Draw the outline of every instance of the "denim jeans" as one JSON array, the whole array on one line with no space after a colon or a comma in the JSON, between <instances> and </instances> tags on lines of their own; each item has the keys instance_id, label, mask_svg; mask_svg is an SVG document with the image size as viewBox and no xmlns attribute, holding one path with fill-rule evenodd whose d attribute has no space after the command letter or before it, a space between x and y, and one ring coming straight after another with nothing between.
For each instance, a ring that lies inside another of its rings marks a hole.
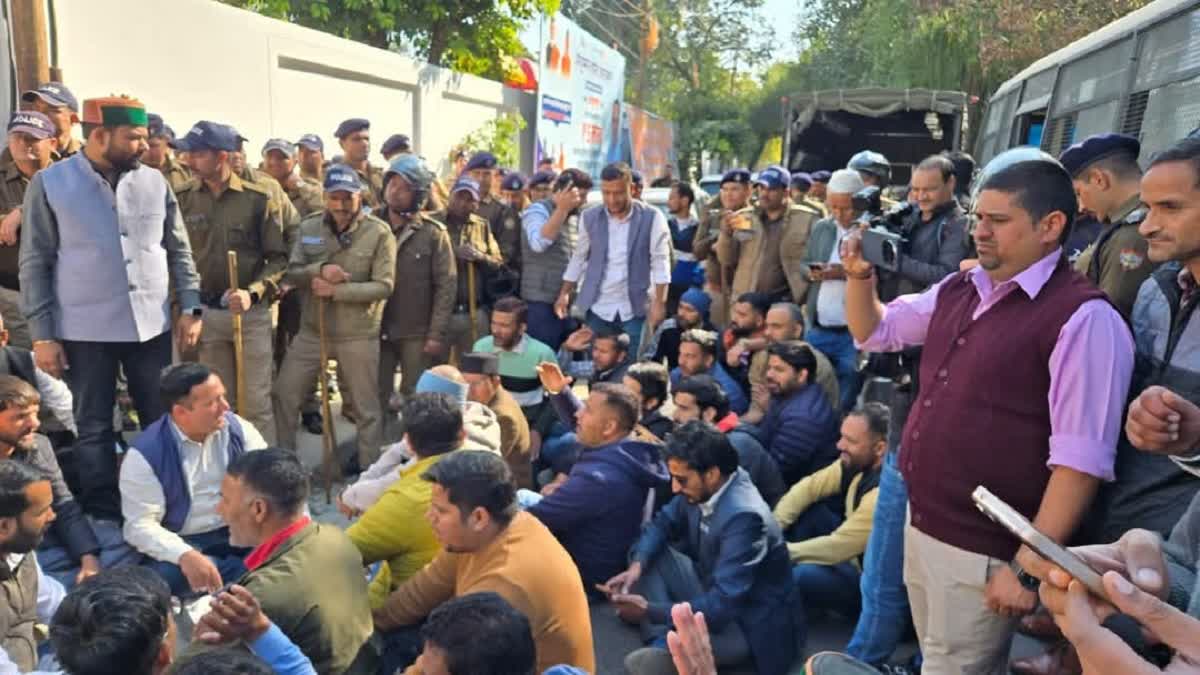
<instances>
[{"instance_id":1,"label":"denim jeans","mask_svg":"<svg viewBox=\"0 0 1200 675\"><path fill-rule=\"evenodd\" d=\"M119 522L87 517L100 546L98 557L102 570L123 565L139 564L144 556L123 541L122 527ZM68 590L74 587L76 577L80 569L78 560L74 558L57 537L52 537L49 532L36 553L38 562L44 573L56 579Z\"/></svg>"},{"instance_id":2,"label":"denim jeans","mask_svg":"<svg viewBox=\"0 0 1200 675\"><path fill-rule=\"evenodd\" d=\"M586 316L586 323L596 334L613 333L619 331L629 336L630 353L636 353L641 344L641 335L645 321L644 317L625 320L605 320L588 309Z\"/></svg>"},{"instance_id":3,"label":"denim jeans","mask_svg":"<svg viewBox=\"0 0 1200 675\"><path fill-rule=\"evenodd\" d=\"M229 544L229 528L222 528L208 532L183 536L184 541L208 557L220 573L223 583L235 582L246 573L244 557L250 553L250 549L233 547ZM172 595L182 597L192 594L189 584L179 565L164 561L147 559L147 564L159 574L169 585Z\"/></svg>"},{"instance_id":4,"label":"denim jeans","mask_svg":"<svg viewBox=\"0 0 1200 675\"><path fill-rule=\"evenodd\" d=\"M798 631L801 637L802 645L807 633L808 622L814 619L814 615L825 610L833 610L845 616L854 617L860 610L860 571L849 561L833 565L806 563L795 565L792 570L792 574L797 601L801 610L798 614L803 616L803 622Z\"/></svg>"},{"instance_id":5,"label":"denim jeans","mask_svg":"<svg viewBox=\"0 0 1200 675\"><path fill-rule=\"evenodd\" d=\"M806 341L814 348L822 352L832 363L835 369L839 385L841 412L848 412L855 406L862 384L862 376L858 369L858 351L855 346L853 338L848 330L830 330L813 325L809 327L805 334Z\"/></svg>"},{"instance_id":6,"label":"denim jeans","mask_svg":"<svg viewBox=\"0 0 1200 675\"><path fill-rule=\"evenodd\" d=\"M870 664L881 664L891 656L906 632L911 619L907 593L903 580L904 531L907 505L906 485L898 467L898 451L892 450L887 454L881 475L872 531L866 549L860 587L862 604L861 613L852 638L846 650L851 656Z\"/></svg>"}]
</instances>

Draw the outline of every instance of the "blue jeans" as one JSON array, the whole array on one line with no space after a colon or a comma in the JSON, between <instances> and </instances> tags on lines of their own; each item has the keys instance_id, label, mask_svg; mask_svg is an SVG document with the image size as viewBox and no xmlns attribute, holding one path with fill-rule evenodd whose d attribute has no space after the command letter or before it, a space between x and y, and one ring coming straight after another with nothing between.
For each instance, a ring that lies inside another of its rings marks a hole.
<instances>
[{"instance_id":1,"label":"blue jeans","mask_svg":"<svg viewBox=\"0 0 1200 675\"><path fill-rule=\"evenodd\" d=\"M556 353L566 336L567 321L559 318L555 313L553 304L542 302L527 302L527 334L548 345Z\"/></svg>"},{"instance_id":2,"label":"blue jeans","mask_svg":"<svg viewBox=\"0 0 1200 675\"><path fill-rule=\"evenodd\" d=\"M250 553L250 549L230 546L228 527L199 534L183 536L184 541L205 555L217 568L224 583L236 582L247 571L244 564L244 557ZM190 586L180 567L176 564L164 561L147 559L147 564L155 570L169 585L172 595L183 597L192 594Z\"/></svg>"},{"instance_id":3,"label":"blue jeans","mask_svg":"<svg viewBox=\"0 0 1200 675\"><path fill-rule=\"evenodd\" d=\"M610 321L602 318L588 309L586 316L586 323L596 334L611 333L619 331L629 336L630 353L635 353L640 346L643 327L645 322L644 318L635 318L621 321L615 320Z\"/></svg>"},{"instance_id":4,"label":"blue jeans","mask_svg":"<svg viewBox=\"0 0 1200 675\"><path fill-rule=\"evenodd\" d=\"M804 563L795 565L792 570L793 583L803 622L798 631L801 637L801 645L806 640L808 621L812 620L814 611L833 610L845 616L854 617L860 610L860 572L851 562L843 562L835 565Z\"/></svg>"},{"instance_id":5,"label":"blue jeans","mask_svg":"<svg viewBox=\"0 0 1200 675\"><path fill-rule=\"evenodd\" d=\"M887 453L881 475L872 530L865 553L863 570L860 584L862 608L853 636L846 650L852 657L871 664L881 664L891 656L903 637L911 620L908 598L903 579L904 532L907 503L906 485L898 467L898 451L892 450Z\"/></svg>"},{"instance_id":6,"label":"blue jeans","mask_svg":"<svg viewBox=\"0 0 1200 675\"><path fill-rule=\"evenodd\" d=\"M88 516L88 520L100 546L98 556L102 570L123 565L139 564L144 556L124 542L121 524L112 520L98 519ZM37 550L36 554L38 562L44 573L56 579L68 590L74 587L79 568L79 563L62 544L60 540L47 536L42 547Z\"/></svg>"},{"instance_id":7,"label":"blue jeans","mask_svg":"<svg viewBox=\"0 0 1200 675\"><path fill-rule=\"evenodd\" d=\"M858 351L848 330L830 330L813 325L809 327L805 335L807 342L814 348L822 352L832 363L835 369L839 385L841 412L845 413L853 409L862 386L862 378L858 368Z\"/></svg>"}]
</instances>

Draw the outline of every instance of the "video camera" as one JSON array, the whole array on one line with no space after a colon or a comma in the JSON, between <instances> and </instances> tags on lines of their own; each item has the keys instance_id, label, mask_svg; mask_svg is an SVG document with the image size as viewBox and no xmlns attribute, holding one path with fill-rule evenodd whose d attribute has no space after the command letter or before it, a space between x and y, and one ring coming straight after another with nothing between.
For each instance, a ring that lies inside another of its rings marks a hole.
<instances>
[{"instance_id":1,"label":"video camera","mask_svg":"<svg viewBox=\"0 0 1200 675\"><path fill-rule=\"evenodd\" d=\"M860 221L868 226L862 235L862 255L864 259L879 267L891 271L899 271L899 259L907 240L907 227L905 223L915 207L906 201L885 213L882 208L881 189L877 186L869 186L852 195L853 208L862 214Z\"/></svg>"}]
</instances>

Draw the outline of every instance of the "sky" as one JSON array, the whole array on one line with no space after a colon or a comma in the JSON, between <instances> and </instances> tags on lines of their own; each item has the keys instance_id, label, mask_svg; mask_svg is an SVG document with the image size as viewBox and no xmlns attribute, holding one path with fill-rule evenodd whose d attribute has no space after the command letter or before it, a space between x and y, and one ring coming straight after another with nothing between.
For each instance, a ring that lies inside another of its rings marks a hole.
<instances>
[{"instance_id":1,"label":"sky","mask_svg":"<svg viewBox=\"0 0 1200 675\"><path fill-rule=\"evenodd\" d=\"M798 55L792 36L801 5L801 0L765 0L762 11L763 15L773 26L776 34L775 43L776 48L774 61L788 61L793 59Z\"/></svg>"}]
</instances>

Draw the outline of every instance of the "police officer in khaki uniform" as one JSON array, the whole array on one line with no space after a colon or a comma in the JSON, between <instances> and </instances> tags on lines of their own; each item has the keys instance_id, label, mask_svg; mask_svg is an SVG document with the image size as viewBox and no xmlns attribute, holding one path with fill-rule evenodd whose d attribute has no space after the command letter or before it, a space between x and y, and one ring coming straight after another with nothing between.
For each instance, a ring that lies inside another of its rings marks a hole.
<instances>
[{"instance_id":1,"label":"police officer in khaki uniform","mask_svg":"<svg viewBox=\"0 0 1200 675\"><path fill-rule=\"evenodd\" d=\"M1095 135L1069 147L1060 156L1061 163L1070 172L1081 207L1094 213L1104 226L1095 241L1081 253L1075 264L1075 269L1086 276L1101 289L1125 316L1129 318L1140 287L1154 269L1147 256L1148 244L1138 231L1146 212L1140 205L1140 182L1142 173L1137 161L1141 144L1131 136L1110 133Z\"/></svg>"},{"instance_id":2,"label":"police officer in khaki uniform","mask_svg":"<svg viewBox=\"0 0 1200 675\"><path fill-rule=\"evenodd\" d=\"M79 152L83 145L73 134L73 127L79 123L79 106L77 100L69 89L60 82L48 82L35 89L24 92L21 97L23 102L31 105L34 110L47 116L54 123L57 134L57 145L54 155L55 162L67 158Z\"/></svg>"},{"instance_id":3,"label":"police officer in khaki uniform","mask_svg":"<svg viewBox=\"0 0 1200 675\"><path fill-rule=\"evenodd\" d=\"M0 315L9 333L11 345L32 350L31 334L20 305L19 265L20 213L27 185L34 174L50 165L56 140L54 123L45 115L34 111L18 111L11 116L7 126L7 146L0 156L0 213L4 216L0 230Z\"/></svg>"},{"instance_id":4,"label":"police officer in khaki uniform","mask_svg":"<svg viewBox=\"0 0 1200 675\"><path fill-rule=\"evenodd\" d=\"M169 144L177 138L171 127L165 124L163 118L157 114L147 113L148 122L147 127L148 136L147 149L142 155L141 162L146 165L160 170L174 191L178 191L182 185L191 179L191 170L184 166L174 157Z\"/></svg>"},{"instance_id":5,"label":"police officer in khaki uniform","mask_svg":"<svg viewBox=\"0 0 1200 675\"><path fill-rule=\"evenodd\" d=\"M316 180L302 178L295 172L296 162L296 145L284 139L269 139L264 145L261 154L262 160L259 171L266 174L280 184L291 203L298 211L301 219L324 209L324 198L322 185Z\"/></svg>"},{"instance_id":6,"label":"police officer in khaki uniform","mask_svg":"<svg viewBox=\"0 0 1200 675\"><path fill-rule=\"evenodd\" d=\"M383 204L384 172L382 168L373 165L369 162L370 150L370 121L360 118L352 118L344 121L339 125L334 134L342 150L342 162L355 170L367 188L362 195L363 202L373 210L378 208Z\"/></svg>"},{"instance_id":7,"label":"police officer in khaki uniform","mask_svg":"<svg viewBox=\"0 0 1200 675\"><path fill-rule=\"evenodd\" d=\"M385 307L380 363L379 393L382 401L388 402L395 391L395 372L398 364L402 373L401 391L405 396L413 392L421 372L444 359L446 350L446 332L455 301L458 275L454 258L454 249L445 225L420 212L419 207L427 200L434 176L419 156L402 155L392 162L386 175L385 192L386 205L377 214L389 225L396 242L395 291Z\"/></svg>"},{"instance_id":8,"label":"police officer in khaki uniform","mask_svg":"<svg viewBox=\"0 0 1200 675\"><path fill-rule=\"evenodd\" d=\"M493 193L497 178L497 159L492 153L481 151L471 156L466 165L465 172L478 183L480 196L478 215L487 222L496 241L499 245L504 264L508 269L516 272L520 270L521 238L520 215L508 204L495 198Z\"/></svg>"},{"instance_id":9,"label":"police officer in khaki uniform","mask_svg":"<svg viewBox=\"0 0 1200 675\"><path fill-rule=\"evenodd\" d=\"M818 213L822 219L828 217L828 210L823 202L813 198L809 194L813 184L812 176L805 172L796 172L791 174L790 193L790 199L793 204L806 206Z\"/></svg>"},{"instance_id":10,"label":"police officer in khaki uniform","mask_svg":"<svg viewBox=\"0 0 1200 675\"><path fill-rule=\"evenodd\" d=\"M702 213L693 242L693 254L698 261L704 262L706 291L713 300L710 315L713 325L725 325L728 319L729 301L734 274L732 269L722 265L717 256L716 244L724 220L731 218L733 213L741 213L751 219L745 222L753 223L753 215L751 205L751 174L748 169L736 168L726 172L722 177L718 196L709 201Z\"/></svg>"},{"instance_id":11,"label":"police officer in khaki uniform","mask_svg":"<svg viewBox=\"0 0 1200 675\"><path fill-rule=\"evenodd\" d=\"M857 171L862 179L865 187L877 186L882 193L890 185L891 167L889 160L881 153L869 150L864 150L851 157L846 168ZM881 194L881 207L885 214L899 205L896 201Z\"/></svg>"},{"instance_id":12,"label":"police officer in khaki uniform","mask_svg":"<svg viewBox=\"0 0 1200 675\"><path fill-rule=\"evenodd\" d=\"M326 209L302 220L285 279L304 297L301 327L285 358L272 394L280 445L295 448L297 420L302 400L324 365L320 359L319 311L324 311L328 355L339 360L343 375L340 386L357 394L357 455L351 462L351 469L368 467L380 455L382 411L375 393L380 360L379 337L384 304L393 291L396 247L387 225L362 209L363 184L355 171L344 165L332 165L326 169L325 182Z\"/></svg>"},{"instance_id":13,"label":"police officer in khaki uniform","mask_svg":"<svg viewBox=\"0 0 1200 675\"><path fill-rule=\"evenodd\" d=\"M323 191L324 161L325 163L323 141L318 134L309 133L300 137L297 142L297 150L299 174L302 179L313 183Z\"/></svg>"},{"instance_id":14,"label":"police officer in khaki uniform","mask_svg":"<svg viewBox=\"0 0 1200 675\"><path fill-rule=\"evenodd\" d=\"M175 141L174 147L188 152L194 177L177 191L181 215L187 230L200 280L201 302L208 307L199 343L199 361L213 369L228 385L230 403L273 443L275 425L269 400L272 378L272 340L270 304L287 267L288 253L279 207L265 187L243 180L231 170L228 156L237 146L237 134L230 126L201 120L184 137ZM233 322L233 315L241 315L244 372L236 373ZM237 291L231 291L227 252L237 252ZM247 401L236 401L236 377L242 377Z\"/></svg>"},{"instance_id":15,"label":"police officer in khaki uniform","mask_svg":"<svg viewBox=\"0 0 1200 675\"><path fill-rule=\"evenodd\" d=\"M380 152L388 163L389 163L401 154L412 153L411 141L408 135L398 133L388 137L381 146Z\"/></svg>"},{"instance_id":16,"label":"police officer in khaki uniform","mask_svg":"<svg viewBox=\"0 0 1200 675\"><path fill-rule=\"evenodd\" d=\"M476 213L480 199L480 185L467 175L458 179L452 188L447 209L430 214L431 218L445 225L453 247L457 264L457 288L454 306L446 334L446 343L457 359L471 351L475 340L488 334L490 325L487 308L485 304L483 283L489 273L499 269L503 264L500 249L486 221ZM472 266L474 268L476 309L473 336L471 326L469 285Z\"/></svg>"}]
</instances>

